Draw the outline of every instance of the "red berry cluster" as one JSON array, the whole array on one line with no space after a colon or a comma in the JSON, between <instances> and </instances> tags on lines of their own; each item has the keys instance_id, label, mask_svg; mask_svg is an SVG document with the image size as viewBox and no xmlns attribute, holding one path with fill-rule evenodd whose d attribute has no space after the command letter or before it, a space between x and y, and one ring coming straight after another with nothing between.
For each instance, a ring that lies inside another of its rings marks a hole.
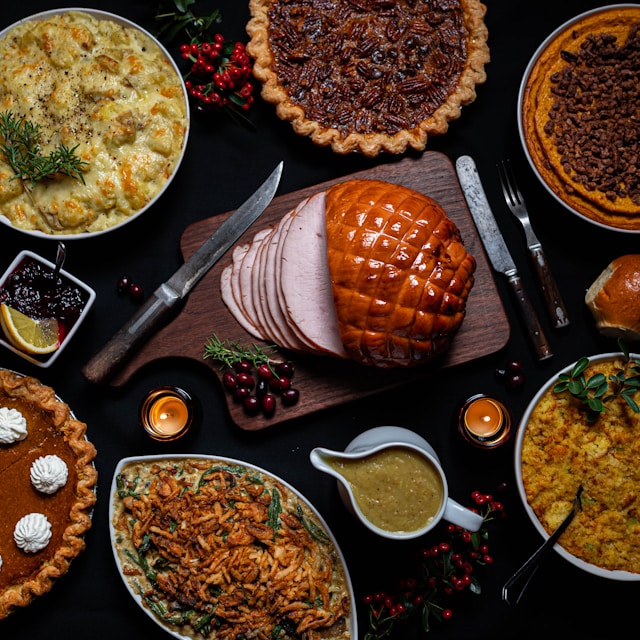
<instances>
[{"instance_id":1,"label":"red berry cluster","mask_svg":"<svg viewBox=\"0 0 640 640\"><path fill-rule=\"evenodd\" d=\"M291 406L297 403L299 399L299 391L291 386L294 373L294 368L292 362L280 362L272 365L268 363L262 363L254 370L252 363L247 360L242 360L235 364L233 368L225 371L222 376L223 385L227 391L231 393L236 402L242 403L244 410L250 415L256 415L261 412L267 418L272 417L276 411L277 395L284 406Z\"/></svg>"},{"instance_id":2,"label":"red berry cluster","mask_svg":"<svg viewBox=\"0 0 640 640\"><path fill-rule=\"evenodd\" d=\"M180 49L183 58L192 62L190 70L184 77L188 93L198 110L205 111L215 108L234 108L247 111L254 101L253 93L254 88L251 82L252 67L243 43L226 40L221 34L215 34L212 42L181 44Z\"/></svg>"},{"instance_id":3,"label":"red berry cluster","mask_svg":"<svg viewBox=\"0 0 640 640\"><path fill-rule=\"evenodd\" d=\"M490 495L475 491L470 495L476 506L475 510L483 515L484 521L480 530L473 533L456 525L442 523L442 541L429 547L421 548L418 552L415 565L419 567L419 573L400 580L397 590L393 593L380 591L366 595L362 600L369 609L369 626L363 640L377 640L390 637L396 623L404 622L417 615L420 619L425 632L429 632L431 619L448 620L454 615L450 596L468 590L477 594L481 591L479 582L474 574L475 567L493 564L493 557L489 551L487 524L492 519L505 517L504 505Z\"/></svg>"}]
</instances>

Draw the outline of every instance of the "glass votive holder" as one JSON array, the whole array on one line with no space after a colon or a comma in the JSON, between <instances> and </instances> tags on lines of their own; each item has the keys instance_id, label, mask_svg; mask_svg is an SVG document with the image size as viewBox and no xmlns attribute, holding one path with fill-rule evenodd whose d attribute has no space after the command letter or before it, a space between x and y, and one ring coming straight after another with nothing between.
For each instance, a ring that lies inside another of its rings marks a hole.
<instances>
[{"instance_id":1,"label":"glass votive holder","mask_svg":"<svg viewBox=\"0 0 640 640\"><path fill-rule=\"evenodd\" d=\"M480 448L494 448L506 442L510 438L512 421L510 411L501 401L494 397L483 394L478 394L467 399L460 410L458 417L458 428L464 439L471 444Z\"/></svg>"},{"instance_id":2,"label":"glass votive holder","mask_svg":"<svg viewBox=\"0 0 640 640\"><path fill-rule=\"evenodd\" d=\"M174 386L164 386L153 389L149 392L143 401L140 408L140 420L147 434L155 440L164 441L172 441L184 435L189 429L193 423L194 407L192 398L186 391Z\"/></svg>"}]
</instances>

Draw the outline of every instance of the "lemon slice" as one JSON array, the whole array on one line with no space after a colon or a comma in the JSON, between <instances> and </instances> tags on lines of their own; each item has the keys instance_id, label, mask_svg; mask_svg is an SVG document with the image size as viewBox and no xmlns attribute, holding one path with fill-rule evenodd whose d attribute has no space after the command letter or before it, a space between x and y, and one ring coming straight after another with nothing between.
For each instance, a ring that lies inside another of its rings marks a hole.
<instances>
[{"instance_id":1,"label":"lemon slice","mask_svg":"<svg viewBox=\"0 0 640 640\"><path fill-rule=\"evenodd\" d=\"M39 320L33 319L3 303L0 307L0 319L3 331L11 344L17 348L29 354L48 354L59 348L58 321L54 318Z\"/></svg>"}]
</instances>

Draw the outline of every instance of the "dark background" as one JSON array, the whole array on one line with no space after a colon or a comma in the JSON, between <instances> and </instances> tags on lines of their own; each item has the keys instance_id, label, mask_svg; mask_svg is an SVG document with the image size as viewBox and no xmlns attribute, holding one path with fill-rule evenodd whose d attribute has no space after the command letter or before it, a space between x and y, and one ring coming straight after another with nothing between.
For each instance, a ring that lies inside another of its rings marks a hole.
<instances>
[{"instance_id":1,"label":"dark background","mask_svg":"<svg viewBox=\"0 0 640 640\"><path fill-rule=\"evenodd\" d=\"M97 238L69 241L66 269L87 281L99 294L92 313L71 344L50 369L38 369L5 349L0 355L0 365L33 375L52 385L88 426L88 436L98 449L98 501L85 550L51 592L0 622L1 639L49 640L68 637L129 640L169 637L136 606L121 582L110 549L107 519L110 484L116 462L126 456L169 452L215 454L242 459L268 469L294 485L317 507L333 529L347 560L358 599L370 591L395 589L397 577L410 572L414 550L439 541L435 534L415 543L390 543L368 533L341 506L334 482L311 467L307 453L316 445L340 449L363 430L383 424L404 425L430 440L442 459L454 498L469 505L471 491L493 492L504 483L507 488L500 495L509 517L490 528L490 544L495 563L476 572L483 593L453 598L454 619L433 625L430 638L600 638L637 625L638 584L609 581L582 573L554 553L540 569L521 604L511 608L500 601L501 585L541 541L519 502L514 482L512 442L497 451L472 450L460 440L453 423L458 407L469 396L484 391L504 398L517 423L536 390L552 375L581 356L616 350L615 342L599 337L584 302L584 292L613 257L637 251L637 236L598 229L567 213L537 182L522 153L516 125L516 100L521 77L531 55L550 32L569 18L602 3L574 0L525 2L487 1L491 56L486 84L444 137L430 139L428 149L443 151L452 160L463 154L474 156L497 218L541 318L555 356L541 364L534 359L505 281L498 277L497 284L511 322L512 335L506 349L490 357L446 372L433 371L401 388L258 432L241 431L228 417L225 399L209 366L175 359L158 362L142 371L120 390L91 387L79 370L131 315L136 306L115 294L118 276L129 273L149 294L180 265L179 238L189 223L235 208L281 158L286 162L279 193L286 193L388 161L385 156L372 161L356 155L338 156L296 135L289 125L278 120L272 107L258 100L250 116L256 131L245 130L222 116L201 118L194 114L186 157L170 189L153 209L123 228ZM495 169L496 161L511 157L537 229L567 305L571 326L555 332L548 323L527 256L522 233L503 203ZM171 383L188 389L199 401L199 425L183 441L160 445L145 437L138 423L137 408L147 389ZM221 33L244 42L249 3L237 0L197 1L194 10L202 15L218 7L222 13ZM29 248L53 260L56 242L32 238L1 226L0 231L0 272L6 268L20 249ZM157 2L137 0L113 0L109 2L86 1L83 6L115 12L153 31ZM493 373L513 358L523 363L527 382L519 392L508 393ZM64 6L42 0L3 5L1 28L37 11ZM418 630L399 629L396 638L419 638ZM366 615L359 611L360 638L366 627Z\"/></svg>"}]
</instances>

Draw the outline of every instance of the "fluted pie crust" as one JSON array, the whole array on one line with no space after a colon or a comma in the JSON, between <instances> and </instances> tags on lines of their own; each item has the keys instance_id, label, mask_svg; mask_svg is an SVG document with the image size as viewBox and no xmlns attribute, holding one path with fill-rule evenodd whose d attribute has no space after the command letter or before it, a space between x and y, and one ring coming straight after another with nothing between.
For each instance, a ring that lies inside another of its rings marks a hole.
<instances>
[{"instance_id":1,"label":"fluted pie crust","mask_svg":"<svg viewBox=\"0 0 640 640\"><path fill-rule=\"evenodd\" d=\"M5 618L17 608L26 606L36 597L48 592L56 579L66 573L72 560L85 548L84 536L91 526L91 512L96 500L95 489L97 474L93 463L96 453L94 446L85 437L86 425L75 418L68 406L57 397L53 389L40 383L37 379L0 368L0 407L15 408L26 418L28 434L24 440L0 445L0 554L2 561L0 572L0 619ZM68 469L68 479L65 486L52 495L41 494L32 486L29 474L30 466L36 458L54 453L64 460ZM22 516L34 512L44 514L51 523L52 535L50 542L43 550L33 553L24 552L14 543L13 534L15 524Z\"/></svg>"},{"instance_id":2,"label":"fluted pie crust","mask_svg":"<svg viewBox=\"0 0 640 640\"><path fill-rule=\"evenodd\" d=\"M334 152L342 154L356 151L373 158L383 152L398 154L409 149L424 150L429 136L443 134L448 130L449 122L460 117L462 107L476 99L476 86L486 81L485 65L489 62L488 33L484 20L486 8L479 0L443 0L428 3L405 0L386 2L371 0L336 0L310 3L299 0L250 0L251 18L246 28L250 38L246 51L254 58L254 75L262 82L262 98L276 105L277 116L290 123L298 134L309 137L319 146L330 146Z\"/></svg>"}]
</instances>

